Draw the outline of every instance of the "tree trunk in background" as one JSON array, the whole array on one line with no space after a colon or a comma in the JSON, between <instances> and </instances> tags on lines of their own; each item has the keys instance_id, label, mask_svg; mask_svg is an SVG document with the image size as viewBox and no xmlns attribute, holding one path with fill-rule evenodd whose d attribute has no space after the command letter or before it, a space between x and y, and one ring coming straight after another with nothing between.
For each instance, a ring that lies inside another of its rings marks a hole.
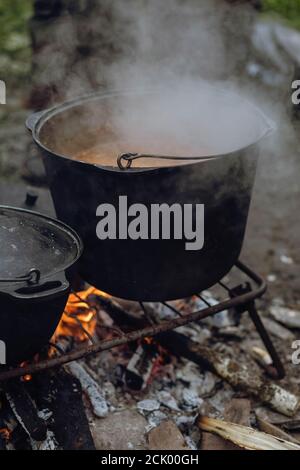
<instances>
[{"instance_id":1,"label":"tree trunk in background","mask_svg":"<svg viewBox=\"0 0 300 470\"><path fill-rule=\"evenodd\" d=\"M34 5L34 15L30 22L33 51L32 68L32 89L29 106L34 109L41 109L60 101L107 86L122 86L122 73L126 70L144 70L159 76L161 71L169 62L174 76L180 76L185 73L211 80L216 79L226 79L240 75L243 71L249 55L250 42L249 37L251 33L257 0L174 0L168 0L161 2L150 0L127 0L126 2L106 0L35 0ZM190 37L192 54L195 53L195 60L187 62L190 53L185 36Z\"/></svg>"}]
</instances>

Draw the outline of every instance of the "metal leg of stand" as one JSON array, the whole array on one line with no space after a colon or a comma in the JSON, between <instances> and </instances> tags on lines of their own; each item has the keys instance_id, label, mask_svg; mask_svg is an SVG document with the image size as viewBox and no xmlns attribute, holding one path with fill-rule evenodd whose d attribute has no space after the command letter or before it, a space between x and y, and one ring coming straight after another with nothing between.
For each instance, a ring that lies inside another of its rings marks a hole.
<instances>
[{"instance_id":1,"label":"metal leg of stand","mask_svg":"<svg viewBox=\"0 0 300 470\"><path fill-rule=\"evenodd\" d=\"M247 306L247 310L250 316L250 317L254 324L260 337L272 359L273 365L269 368L268 372L270 376L274 379L278 379L279 380L285 377L285 370L283 365L279 357L271 339L263 324L263 323L257 311L254 300Z\"/></svg>"}]
</instances>

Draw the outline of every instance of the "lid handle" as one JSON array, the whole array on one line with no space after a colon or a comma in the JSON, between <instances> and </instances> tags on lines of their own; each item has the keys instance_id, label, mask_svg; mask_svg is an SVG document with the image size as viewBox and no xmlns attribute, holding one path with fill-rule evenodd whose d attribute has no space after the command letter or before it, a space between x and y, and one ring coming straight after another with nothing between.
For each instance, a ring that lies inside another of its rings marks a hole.
<instances>
[{"instance_id":1,"label":"lid handle","mask_svg":"<svg viewBox=\"0 0 300 470\"><path fill-rule=\"evenodd\" d=\"M26 282L30 285L34 285L39 283L41 275L41 273L39 269L35 268L31 268L28 272L28 273L22 276L19 276L15 278L7 278L1 279L0 277L0 283L3 282L11 283Z\"/></svg>"}]
</instances>

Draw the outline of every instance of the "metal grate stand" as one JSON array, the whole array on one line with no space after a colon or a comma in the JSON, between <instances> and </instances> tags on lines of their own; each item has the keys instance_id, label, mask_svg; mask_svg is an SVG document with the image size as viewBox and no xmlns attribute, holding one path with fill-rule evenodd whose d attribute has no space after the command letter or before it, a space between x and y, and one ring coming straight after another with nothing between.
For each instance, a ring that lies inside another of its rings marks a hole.
<instances>
[{"instance_id":1,"label":"metal grate stand","mask_svg":"<svg viewBox=\"0 0 300 470\"><path fill-rule=\"evenodd\" d=\"M35 373L58 366L119 346L148 337L155 336L159 334L193 322L197 322L227 309L234 309L238 315L248 312L260 337L272 359L273 365L269 367L268 372L273 379L282 379L285 375L284 368L270 337L263 324L257 311L255 301L265 293L267 286L263 279L239 260L235 266L241 275L246 276L246 282L239 284L233 288L229 288L222 280L218 283L221 288L225 298L215 305L211 305L201 294L195 294L206 304L206 308L188 313L182 312L166 302L161 302L165 308L169 308L175 317L167 321L153 322L147 313L147 309L143 302L139 302L144 316L139 322L140 327L127 333L123 332L117 327L112 327L111 331L116 336L111 339L95 342L78 318L76 320L87 338L89 345L77 346L68 353L63 353L55 357L33 363L22 367L3 369L0 373L0 381ZM102 307L108 301L104 298L100 300ZM112 303L111 308L116 308Z\"/></svg>"}]
</instances>

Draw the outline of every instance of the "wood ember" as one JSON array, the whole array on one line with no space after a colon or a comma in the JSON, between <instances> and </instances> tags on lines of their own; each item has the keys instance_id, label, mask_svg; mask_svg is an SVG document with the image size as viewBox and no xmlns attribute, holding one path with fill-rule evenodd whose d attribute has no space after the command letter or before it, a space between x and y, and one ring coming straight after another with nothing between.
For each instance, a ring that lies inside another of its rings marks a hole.
<instances>
[{"instance_id":1,"label":"wood ember","mask_svg":"<svg viewBox=\"0 0 300 470\"><path fill-rule=\"evenodd\" d=\"M133 355L130 360L124 372L124 380L127 386L134 390L142 390L147 387L152 376L152 373L155 368L156 364L159 359L159 353L157 345L153 342L149 344L143 341L141 344L139 344Z\"/></svg>"},{"instance_id":2,"label":"wood ember","mask_svg":"<svg viewBox=\"0 0 300 470\"><path fill-rule=\"evenodd\" d=\"M253 429L249 427L239 425L208 417L200 417L197 422L201 430L214 433L232 442L242 448L249 450L300 450L300 445L298 445Z\"/></svg>"},{"instance_id":3,"label":"wood ember","mask_svg":"<svg viewBox=\"0 0 300 470\"><path fill-rule=\"evenodd\" d=\"M47 418L48 429L53 433L60 447L65 450L93 450L95 449L84 407L82 399L82 390L81 385L78 379L68 373L63 369L52 371L48 371L41 373L36 376L36 401L39 408L44 413Z\"/></svg>"},{"instance_id":4,"label":"wood ember","mask_svg":"<svg viewBox=\"0 0 300 470\"><path fill-rule=\"evenodd\" d=\"M148 434L148 446L149 450L187 450L188 448L183 436L178 428L175 423L171 420L164 420L160 425L152 429Z\"/></svg>"},{"instance_id":5,"label":"wood ember","mask_svg":"<svg viewBox=\"0 0 300 470\"><path fill-rule=\"evenodd\" d=\"M84 368L82 365L77 362L74 362L70 364L69 363L68 368L70 371L80 382L83 390L87 395L90 401L93 411L96 417L103 418L108 415L108 406L105 398L103 393L98 384Z\"/></svg>"}]
</instances>

